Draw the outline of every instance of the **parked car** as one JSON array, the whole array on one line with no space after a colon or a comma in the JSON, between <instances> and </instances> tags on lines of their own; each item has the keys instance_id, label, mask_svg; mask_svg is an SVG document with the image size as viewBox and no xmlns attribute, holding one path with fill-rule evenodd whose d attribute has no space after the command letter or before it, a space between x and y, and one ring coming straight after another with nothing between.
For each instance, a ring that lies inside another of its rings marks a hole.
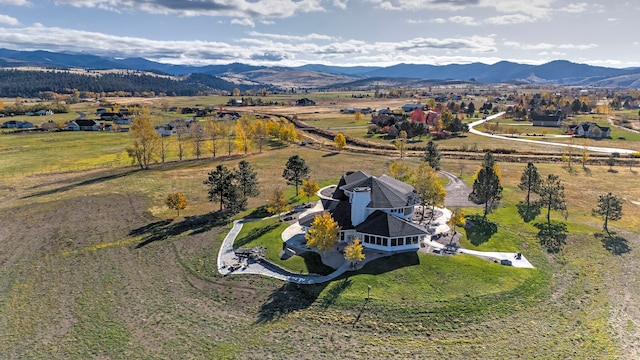
<instances>
[{"instance_id":1,"label":"parked car","mask_svg":"<svg viewBox=\"0 0 640 360\"><path fill-rule=\"evenodd\" d=\"M501 265L510 266L512 266L512 261L507 259L502 259L500 262Z\"/></svg>"}]
</instances>

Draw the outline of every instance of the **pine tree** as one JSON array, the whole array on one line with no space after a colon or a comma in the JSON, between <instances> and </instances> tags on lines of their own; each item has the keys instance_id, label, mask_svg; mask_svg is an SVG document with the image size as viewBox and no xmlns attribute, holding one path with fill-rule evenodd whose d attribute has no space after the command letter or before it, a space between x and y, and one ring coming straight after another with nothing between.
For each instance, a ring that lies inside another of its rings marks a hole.
<instances>
[{"instance_id":1,"label":"pine tree","mask_svg":"<svg viewBox=\"0 0 640 360\"><path fill-rule=\"evenodd\" d=\"M235 173L235 178L243 196L244 197L257 197L260 193L258 186L257 173L253 170L251 166L246 160L241 160L238 165L238 169Z\"/></svg>"},{"instance_id":2,"label":"pine tree","mask_svg":"<svg viewBox=\"0 0 640 360\"><path fill-rule=\"evenodd\" d=\"M292 155L288 160L283 171L282 177L287 180L287 184L295 186L296 190L296 197L299 193L298 188L302 184L302 180L308 177L310 170L303 159L298 155Z\"/></svg>"},{"instance_id":3,"label":"pine tree","mask_svg":"<svg viewBox=\"0 0 640 360\"><path fill-rule=\"evenodd\" d=\"M608 221L614 221L619 220L622 216L622 201L616 196L610 192L604 195L600 195L598 199L598 204L596 208L592 209L593 216L601 216L604 220L603 228L609 236L611 236L610 232L608 228Z\"/></svg>"},{"instance_id":4,"label":"pine tree","mask_svg":"<svg viewBox=\"0 0 640 360\"><path fill-rule=\"evenodd\" d=\"M217 165L216 170L209 172L208 177L203 183L209 186L208 195L209 193L209 201L219 201L220 205L220 212L223 208L223 204L229 204L228 198L235 198L236 188L234 184L234 174L228 168L223 165Z\"/></svg>"},{"instance_id":5,"label":"pine tree","mask_svg":"<svg viewBox=\"0 0 640 360\"><path fill-rule=\"evenodd\" d=\"M495 163L492 152L486 152L484 157L482 166L476 173L472 191L469 195L469 200L477 204L484 204L484 218L502 197L502 188L499 169Z\"/></svg>"},{"instance_id":6,"label":"pine tree","mask_svg":"<svg viewBox=\"0 0 640 360\"><path fill-rule=\"evenodd\" d=\"M426 161L432 168L436 170L440 170L440 162L441 156L437 146L433 140L429 140L426 146L425 151L424 161Z\"/></svg>"},{"instance_id":7,"label":"pine tree","mask_svg":"<svg viewBox=\"0 0 640 360\"><path fill-rule=\"evenodd\" d=\"M546 180L542 182L537 192L540 197L539 203L541 207L547 207L547 224L551 225L550 214L551 210L562 211L566 211L566 206L564 190L564 186L557 175L549 174Z\"/></svg>"}]
</instances>

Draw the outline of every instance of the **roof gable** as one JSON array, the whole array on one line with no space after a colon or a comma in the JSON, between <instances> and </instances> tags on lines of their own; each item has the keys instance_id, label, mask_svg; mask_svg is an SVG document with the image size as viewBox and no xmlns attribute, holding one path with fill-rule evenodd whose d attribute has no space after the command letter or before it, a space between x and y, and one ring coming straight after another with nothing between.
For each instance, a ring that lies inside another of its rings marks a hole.
<instances>
[{"instance_id":1,"label":"roof gable","mask_svg":"<svg viewBox=\"0 0 640 360\"><path fill-rule=\"evenodd\" d=\"M405 220L404 220L380 210L377 210L370 215L364 222L356 226L356 232L392 238L393 237L400 237L418 235L425 235L428 233L426 229L418 225Z\"/></svg>"}]
</instances>

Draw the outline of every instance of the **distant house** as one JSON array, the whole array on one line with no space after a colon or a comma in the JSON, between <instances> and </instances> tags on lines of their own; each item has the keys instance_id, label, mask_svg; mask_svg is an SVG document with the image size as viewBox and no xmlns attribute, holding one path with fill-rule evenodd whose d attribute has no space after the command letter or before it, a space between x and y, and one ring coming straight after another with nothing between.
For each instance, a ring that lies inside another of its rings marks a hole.
<instances>
[{"instance_id":1,"label":"distant house","mask_svg":"<svg viewBox=\"0 0 640 360\"><path fill-rule=\"evenodd\" d=\"M99 123L94 120L74 120L70 122L69 122L66 127L67 130L76 131L97 131L101 129L101 127Z\"/></svg>"},{"instance_id":2,"label":"distant house","mask_svg":"<svg viewBox=\"0 0 640 360\"><path fill-rule=\"evenodd\" d=\"M129 109L126 108L122 108L118 110L118 113L123 116L127 116L131 114Z\"/></svg>"},{"instance_id":3,"label":"distant house","mask_svg":"<svg viewBox=\"0 0 640 360\"><path fill-rule=\"evenodd\" d=\"M30 122L26 122L15 120L10 120L5 122L4 122L1 127L4 128L23 129L27 129L34 128L34 124Z\"/></svg>"},{"instance_id":4,"label":"distant house","mask_svg":"<svg viewBox=\"0 0 640 360\"><path fill-rule=\"evenodd\" d=\"M117 125L130 125L131 123L130 119L126 118L118 118L113 120L113 123Z\"/></svg>"},{"instance_id":5,"label":"distant house","mask_svg":"<svg viewBox=\"0 0 640 360\"><path fill-rule=\"evenodd\" d=\"M53 115L53 111L49 110L40 110L36 112L35 115L40 116L48 116Z\"/></svg>"},{"instance_id":6,"label":"distant house","mask_svg":"<svg viewBox=\"0 0 640 360\"><path fill-rule=\"evenodd\" d=\"M534 126L553 127L560 127L562 124L562 120L564 119L564 115L561 110L555 110L557 111L531 112L530 116Z\"/></svg>"},{"instance_id":7,"label":"distant house","mask_svg":"<svg viewBox=\"0 0 640 360\"><path fill-rule=\"evenodd\" d=\"M100 119L106 121L113 121L118 120L124 118L124 115L123 115L119 113L109 112L105 112L101 114L100 115Z\"/></svg>"},{"instance_id":8,"label":"distant house","mask_svg":"<svg viewBox=\"0 0 640 360\"><path fill-rule=\"evenodd\" d=\"M412 222L415 206L420 203L420 199L413 187L386 175L376 177L360 171L343 176L331 194L321 196L324 211L329 212L340 227L339 236L339 243L347 243L353 241L356 237L361 239L364 247L384 251L418 250L421 243L428 233L424 227L416 223ZM310 228L317 212L298 219L300 226L306 231Z\"/></svg>"},{"instance_id":9,"label":"distant house","mask_svg":"<svg viewBox=\"0 0 640 360\"><path fill-rule=\"evenodd\" d=\"M609 127L602 127L595 123L591 122L585 122L578 125L568 127L567 134L577 137L591 138L595 139L610 138L611 136L611 131Z\"/></svg>"},{"instance_id":10,"label":"distant house","mask_svg":"<svg viewBox=\"0 0 640 360\"><path fill-rule=\"evenodd\" d=\"M173 124L167 124L155 128L156 131L159 135L164 136L169 136L177 134L177 130Z\"/></svg>"},{"instance_id":11,"label":"distant house","mask_svg":"<svg viewBox=\"0 0 640 360\"><path fill-rule=\"evenodd\" d=\"M298 99L296 102L296 106L314 106L316 105L315 101L312 100L307 98L301 98L303 99Z\"/></svg>"},{"instance_id":12,"label":"distant house","mask_svg":"<svg viewBox=\"0 0 640 360\"><path fill-rule=\"evenodd\" d=\"M417 109L425 110L424 109L424 105L418 104L406 104L402 106L402 110L406 113L408 113L412 112Z\"/></svg>"},{"instance_id":13,"label":"distant house","mask_svg":"<svg viewBox=\"0 0 640 360\"><path fill-rule=\"evenodd\" d=\"M235 99L230 99L226 104L226 106L242 106L243 104L243 100Z\"/></svg>"},{"instance_id":14,"label":"distant house","mask_svg":"<svg viewBox=\"0 0 640 360\"><path fill-rule=\"evenodd\" d=\"M373 112L373 109L369 108L371 107L363 108L356 108L350 107L352 108L348 108L342 109L341 108L340 113L347 114L356 114L354 113L359 112L362 114L369 114Z\"/></svg>"},{"instance_id":15,"label":"distant house","mask_svg":"<svg viewBox=\"0 0 640 360\"><path fill-rule=\"evenodd\" d=\"M101 115L107 112L107 109L105 108L99 108L97 109L96 110L96 115Z\"/></svg>"}]
</instances>

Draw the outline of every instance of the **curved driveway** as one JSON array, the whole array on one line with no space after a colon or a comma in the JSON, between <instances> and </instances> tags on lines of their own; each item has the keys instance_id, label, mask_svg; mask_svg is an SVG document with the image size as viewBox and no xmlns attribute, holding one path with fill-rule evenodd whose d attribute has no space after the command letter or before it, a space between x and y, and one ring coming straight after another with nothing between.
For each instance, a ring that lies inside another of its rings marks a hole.
<instances>
[{"instance_id":1,"label":"curved driveway","mask_svg":"<svg viewBox=\"0 0 640 360\"><path fill-rule=\"evenodd\" d=\"M469 124L469 132L477 135L495 138L512 141L516 141L539 144L548 146L569 147L580 149L586 149L593 152L610 153L630 154L635 152L634 150L615 148L602 147L586 146L570 144L566 144L526 139L503 136L504 135L493 135L473 129L474 127L488 121L498 118L505 114L505 112L501 112L494 115L489 116L485 119L479 120Z\"/></svg>"}]
</instances>

